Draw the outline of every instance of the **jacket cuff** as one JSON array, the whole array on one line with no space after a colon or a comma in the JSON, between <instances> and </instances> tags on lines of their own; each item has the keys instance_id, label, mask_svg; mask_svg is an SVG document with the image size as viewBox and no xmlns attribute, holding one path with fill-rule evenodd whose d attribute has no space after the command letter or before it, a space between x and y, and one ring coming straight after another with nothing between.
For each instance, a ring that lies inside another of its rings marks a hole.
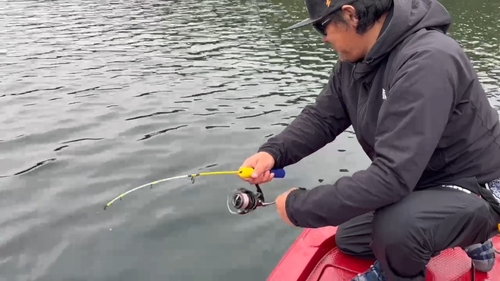
<instances>
[{"instance_id":1,"label":"jacket cuff","mask_svg":"<svg viewBox=\"0 0 500 281\"><path fill-rule=\"evenodd\" d=\"M292 223L293 224L298 227L301 227L300 221L298 219L298 215L294 212L299 208L296 208L296 203L299 198L300 197L305 196L308 191L304 188L298 187L300 188L291 191L288 195L285 201L285 210L288 218Z\"/></svg>"}]
</instances>

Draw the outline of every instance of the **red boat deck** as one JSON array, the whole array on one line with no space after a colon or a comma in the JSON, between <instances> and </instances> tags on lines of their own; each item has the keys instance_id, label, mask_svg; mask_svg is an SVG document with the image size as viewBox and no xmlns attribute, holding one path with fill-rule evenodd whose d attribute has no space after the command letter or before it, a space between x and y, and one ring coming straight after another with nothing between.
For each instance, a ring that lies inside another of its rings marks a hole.
<instances>
[{"instance_id":1,"label":"red boat deck","mask_svg":"<svg viewBox=\"0 0 500 281\"><path fill-rule=\"evenodd\" d=\"M336 227L327 227L316 229L307 229L303 231L285 254L266 281L349 281L357 274L363 272L369 268L373 261L360 260L346 255L340 252L336 246L335 239ZM471 263L470 259L463 250L457 248L443 251L441 254L433 258L428 265L426 281L500 281L500 256L497 254L495 268L488 273L479 272L471 269ZM500 249L500 236L495 236L493 240L496 249Z\"/></svg>"}]
</instances>

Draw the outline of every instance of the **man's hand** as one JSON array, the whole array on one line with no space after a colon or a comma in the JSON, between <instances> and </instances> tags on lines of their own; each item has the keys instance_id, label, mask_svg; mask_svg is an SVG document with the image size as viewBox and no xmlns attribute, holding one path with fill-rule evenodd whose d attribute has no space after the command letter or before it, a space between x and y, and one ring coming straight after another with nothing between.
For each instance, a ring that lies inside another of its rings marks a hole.
<instances>
[{"instance_id":1,"label":"man's hand","mask_svg":"<svg viewBox=\"0 0 500 281\"><path fill-rule=\"evenodd\" d=\"M294 226L292 222L290 221L286 212L286 200L289 193L298 188L293 188L283 193L277 197L275 201L276 209L281 218L285 223L289 225Z\"/></svg>"},{"instance_id":2,"label":"man's hand","mask_svg":"<svg viewBox=\"0 0 500 281\"><path fill-rule=\"evenodd\" d=\"M270 171L273 167L275 163L275 159L269 153L265 152L259 152L246 159L243 163L240 168L243 167L250 167L254 169L254 173L252 174L251 178L242 178L251 184L260 184L265 183L270 181L274 178L274 174L270 173Z\"/></svg>"}]
</instances>

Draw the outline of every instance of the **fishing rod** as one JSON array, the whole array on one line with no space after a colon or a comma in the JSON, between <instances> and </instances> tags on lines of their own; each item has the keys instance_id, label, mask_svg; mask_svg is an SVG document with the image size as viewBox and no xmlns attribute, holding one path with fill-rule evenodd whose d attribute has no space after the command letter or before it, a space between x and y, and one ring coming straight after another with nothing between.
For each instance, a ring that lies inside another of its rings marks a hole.
<instances>
[{"instance_id":1,"label":"fishing rod","mask_svg":"<svg viewBox=\"0 0 500 281\"><path fill-rule=\"evenodd\" d=\"M257 191L256 193L244 188L237 188L227 199L227 206L230 213L242 215L247 214L259 207L269 206L275 204L275 202L265 202L265 200L263 192L258 184L255 184ZM231 175L237 175L242 178L250 178L254 170L252 167L243 167L235 171L223 171L201 172L200 173L183 175L162 179L147 183L129 190L119 195L110 201L104 206L104 211L116 201L121 200L125 196L131 193L146 187L150 187L150 189L155 185L164 182L177 179L189 178L194 185L194 183L196 178L200 176ZM274 178L284 178L286 174L284 169L273 169L269 171L274 174Z\"/></svg>"}]
</instances>

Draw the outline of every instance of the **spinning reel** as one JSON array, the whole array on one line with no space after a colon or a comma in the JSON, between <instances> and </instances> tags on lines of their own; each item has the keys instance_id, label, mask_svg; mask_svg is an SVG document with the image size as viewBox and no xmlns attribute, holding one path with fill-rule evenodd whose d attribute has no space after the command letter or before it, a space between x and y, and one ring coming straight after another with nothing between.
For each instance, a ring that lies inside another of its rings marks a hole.
<instances>
[{"instance_id":1,"label":"spinning reel","mask_svg":"<svg viewBox=\"0 0 500 281\"><path fill-rule=\"evenodd\" d=\"M244 215L249 213L253 211L259 207L264 207L276 204L273 202L265 202L265 200L263 192L258 184L255 185L257 192L253 192L250 190L243 188L239 188L235 190L232 194L228 195L227 200L227 204L229 212L233 214Z\"/></svg>"}]
</instances>

